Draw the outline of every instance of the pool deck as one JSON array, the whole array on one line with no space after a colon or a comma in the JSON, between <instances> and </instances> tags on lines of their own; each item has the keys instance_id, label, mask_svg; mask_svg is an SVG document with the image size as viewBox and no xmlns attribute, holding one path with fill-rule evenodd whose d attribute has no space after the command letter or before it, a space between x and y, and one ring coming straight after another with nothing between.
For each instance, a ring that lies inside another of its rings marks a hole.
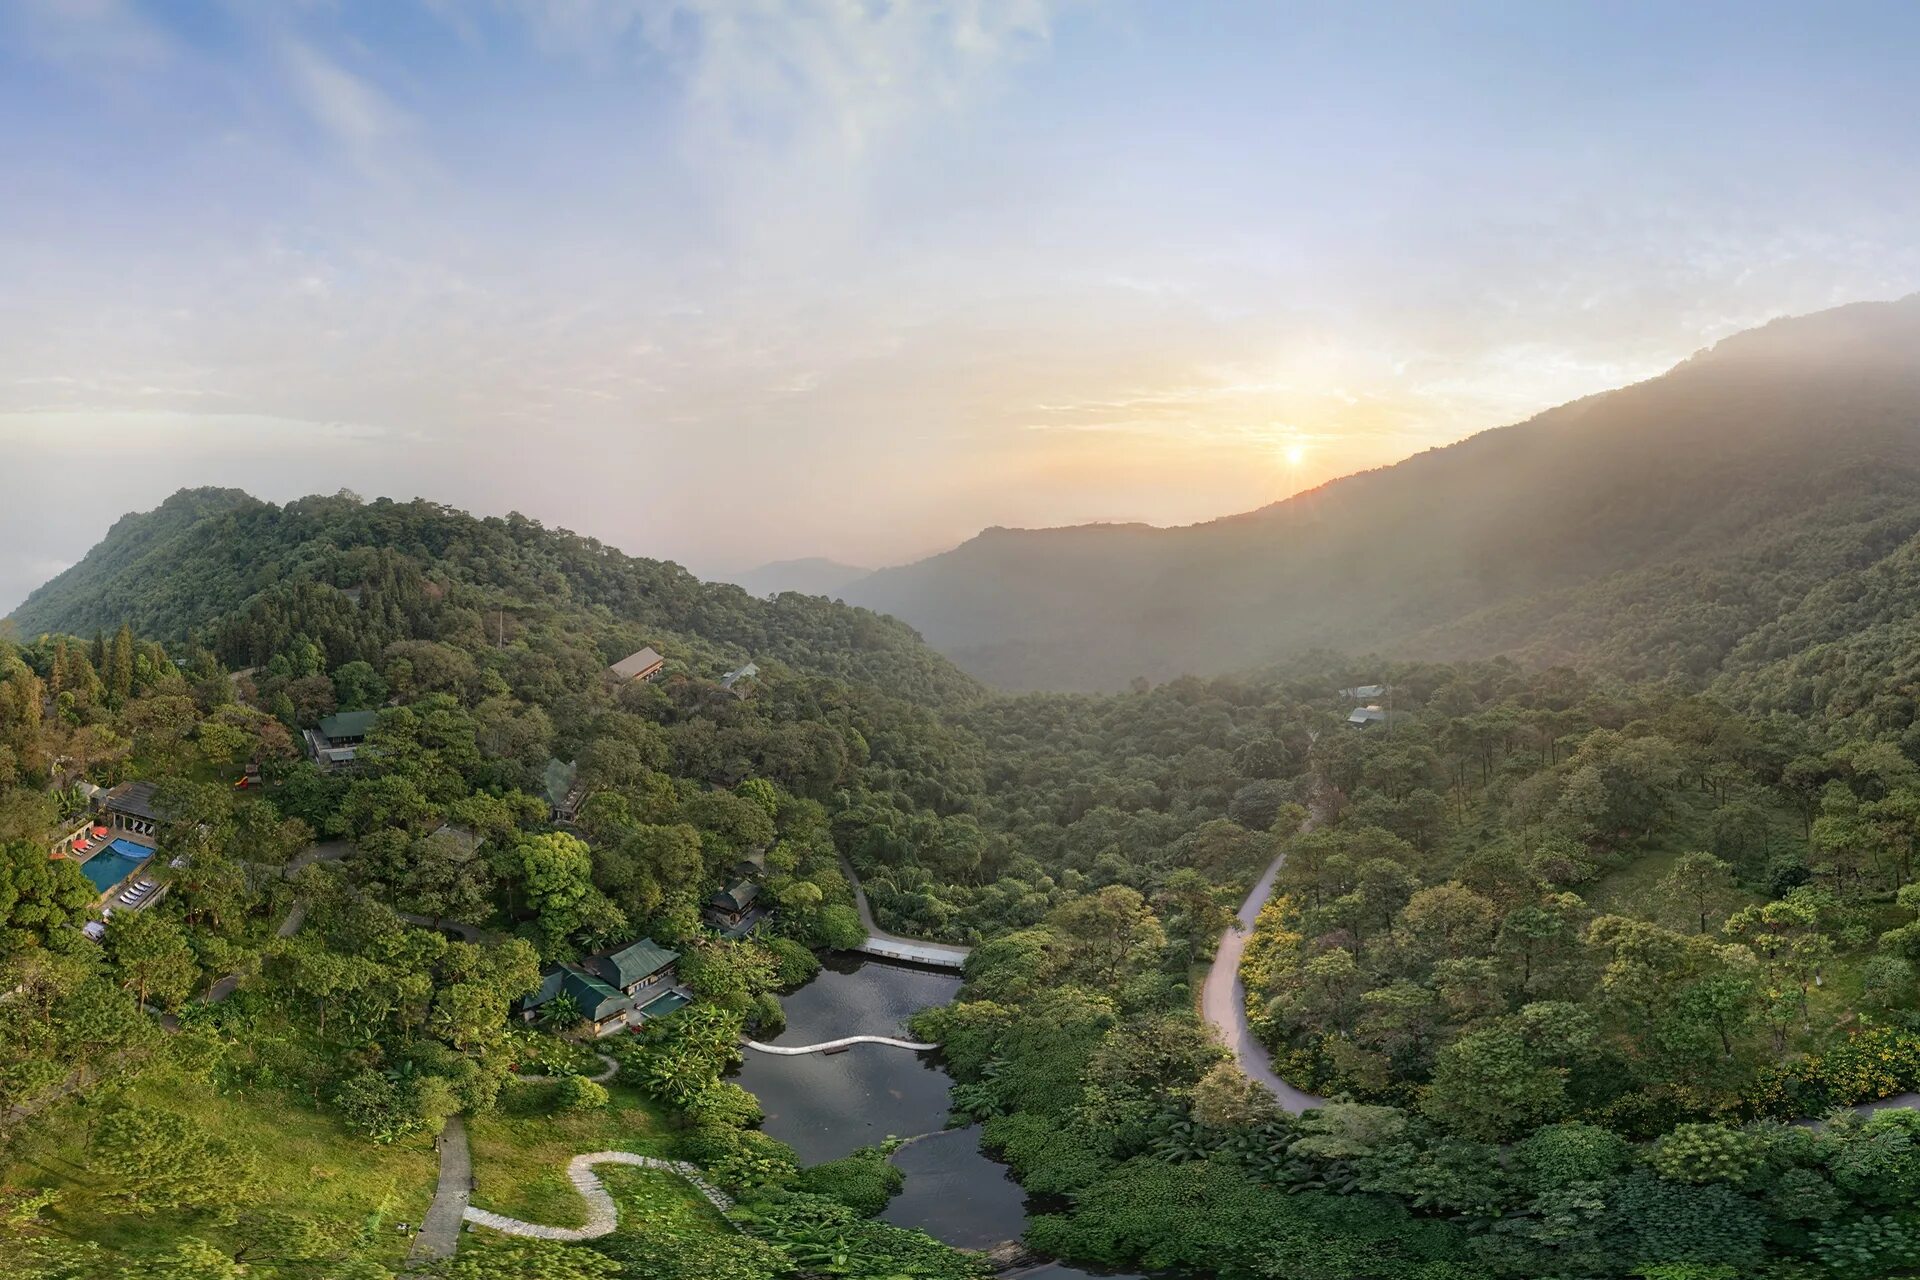
<instances>
[{"instance_id":1,"label":"pool deck","mask_svg":"<svg viewBox=\"0 0 1920 1280\"><path fill-rule=\"evenodd\" d=\"M165 886L158 892L150 894L136 905L113 901L132 882L138 880L157 852L157 847L150 838L143 838L121 831L113 831L99 841L84 857L76 860L84 875L88 866L102 856L131 857L116 847L122 844L142 850L144 856L117 879L101 888L96 899L96 906L125 910L140 910L163 895Z\"/></svg>"}]
</instances>

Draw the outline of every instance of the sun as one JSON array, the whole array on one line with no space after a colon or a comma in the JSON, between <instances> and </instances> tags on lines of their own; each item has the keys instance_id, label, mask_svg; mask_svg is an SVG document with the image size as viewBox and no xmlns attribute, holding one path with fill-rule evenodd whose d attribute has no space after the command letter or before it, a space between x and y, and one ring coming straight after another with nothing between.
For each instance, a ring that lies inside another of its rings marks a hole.
<instances>
[{"instance_id":1,"label":"sun","mask_svg":"<svg viewBox=\"0 0 1920 1280\"><path fill-rule=\"evenodd\" d=\"M1304 462L1306 450L1304 445L1296 443L1287 445L1283 452L1284 459L1289 467L1299 467Z\"/></svg>"}]
</instances>

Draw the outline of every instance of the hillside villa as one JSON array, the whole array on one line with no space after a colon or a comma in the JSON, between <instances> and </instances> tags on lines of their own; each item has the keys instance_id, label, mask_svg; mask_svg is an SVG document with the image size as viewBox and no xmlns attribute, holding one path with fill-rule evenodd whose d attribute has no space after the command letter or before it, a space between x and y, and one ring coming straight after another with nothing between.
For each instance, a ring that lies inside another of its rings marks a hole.
<instances>
[{"instance_id":1,"label":"hillside villa","mask_svg":"<svg viewBox=\"0 0 1920 1280\"><path fill-rule=\"evenodd\" d=\"M530 1022L540 1015L538 1011L563 995L570 998L595 1037L609 1035L623 1028L636 1029L650 1018L662 1016L690 1003L692 998L673 984L679 954L645 937L623 946L591 955L577 963L552 964L542 971L540 987L520 1002L521 1018Z\"/></svg>"},{"instance_id":2,"label":"hillside villa","mask_svg":"<svg viewBox=\"0 0 1920 1280\"><path fill-rule=\"evenodd\" d=\"M569 825L575 820L580 805L585 797L585 784L578 780L576 763L549 758L543 772L543 791L549 805L551 819L558 825Z\"/></svg>"},{"instance_id":3,"label":"hillside villa","mask_svg":"<svg viewBox=\"0 0 1920 1280\"><path fill-rule=\"evenodd\" d=\"M156 784L142 781L121 784L109 790L89 789L91 812L82 822L52 846L51 858L76 860L80 870L97 890L96 905L105 911L142 909L163 895L165 886L142 873L155 854L158 831L165 820L156 805ZM88 936L98 936L99 930L90 927Z\"/></svg>"},{"instance_id":4,"label":"hillside villa","mask_svg":"<svg viewBox=\"0 0 1920 1280\"><path fill-rule=\"evenodd\" d=\"M650 646L646 646L608 667L608 676L617 683L624 684L636 681L653 681L661 672L664 665L664 657Z\"/></svg>"},{"instance_id":5,"label":"hillside villa","mask_svg":"<svg viewBox=\"0 0 1920 1280\"><path fill-rule=\"evenodd\" d=\"M378 716L378 710L363 710L337 713L321 719L316 727L305 731L304 735L311 758L324 769L333 770L349 767L356 761L357 751L373 728Z\"/></svg>"}]
</instances>

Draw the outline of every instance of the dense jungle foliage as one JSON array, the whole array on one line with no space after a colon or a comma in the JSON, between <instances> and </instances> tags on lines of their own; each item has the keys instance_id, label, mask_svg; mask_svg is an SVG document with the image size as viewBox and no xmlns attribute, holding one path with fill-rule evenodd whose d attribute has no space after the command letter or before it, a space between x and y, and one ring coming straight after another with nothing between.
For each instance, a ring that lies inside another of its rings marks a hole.
<instances>
[{"instance_id":1,"label":"dense jungle foliage","mask_svg":"<svg viewBox=\"0 0 1920 1280\"><path fill-rule=\"evenodd\" d=\"M758 1129L755 1100L727 1080L742 1032L779 1027L779 996L863 934L842 861L857 869L884 927L976 946L960 1000L917 1019L956 1075L953 1099L1046 1207L1028 1234L1037 1249L1087 1263L1233 1278L1872 1277L1920 1268L1920 1122L1904 1109L1807 1128L1786 1123L1920 1086L1920 891L1911 884L1920 813L1920 742L1896 686L1844 713L1792 715L1700 690L1685 673L1652 684L1564 668L1307 659L1240 679L1181 679L1116 695L989 696L893 621L812 598L760 601L535 525L341 497L276 507L209 491L177 498L149 560L124 526L33 607L80 611L137 590L145 624L15 636L0 653L0 946L11 996L0 1003L1 1230L31 1276L386 1276L405 1265L383 1222L419 1214L433 1177L425 1145L450 1115L466 1116L489 1203L543 1206L527 1152L612 1146L689 1160L742 1204L736 1231L692 1205L674 1243L626 1229L590 1248L471 1237L450 1275L975 1276L979 1260L873 1218L896 1186L874 1152L808 1169ZM620 1070L602 1089L564 1003L529 1026L511 1014L541 968L644 933L678 950L693 1006L609 1043ZM81 783L158 782L161 900L85 939L93 886L47 848L81 821ZM1287 859L1246 954L1249 1013L1282 1075L1330 1103L1291 1117L1235 1069L1195 1009L1199 979L1246 888L1277 855ZM770 915L753 939L726 939L700 920L700 903L758 853ZM327 774L301 757L300 733L340 710L378 712L356 768ZM1390 682L1389 719L1354 729L1342 685ZM668 658L658 681L616 685L606 665L646 643ZM573 763L580 814L556 826L546 788L553 761ZM248 521L256 560L233 554L226 520ZM268 1123L305 1134L296 1154L277 1151ZM752 659L760 675L731 690L718 677ZM265 785L234 788L251 761Z\"/></svg>"}]
</instances>

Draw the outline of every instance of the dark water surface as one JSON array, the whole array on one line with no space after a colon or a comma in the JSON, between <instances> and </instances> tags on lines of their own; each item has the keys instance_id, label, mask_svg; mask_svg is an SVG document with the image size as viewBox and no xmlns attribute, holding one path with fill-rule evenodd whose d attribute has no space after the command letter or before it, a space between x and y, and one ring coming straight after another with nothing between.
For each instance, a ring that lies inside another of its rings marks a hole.
<instances>
[{"instance_id":1,"label":"dark water surface","mask_svg":"<svg viewBox=\"0 0 1920 1280\"><path fill-rule=\"evenodd\" d=\"M858 1045L841 1054L779 1057L747 1051L737 1081L757 1096L766 1115L764 1131L794 1148L805 1164L831 1160L892 1137L926 1136L905 1146L892 1159L906 1176L905 1187L882 1215L887 1222L920 1229L956 1247L981 1249L1019 1238L1025 1229L1026 1196L1004 1167L980 1154L978 1127L945 1131L950 1081L936 1054L921 1054L887 1046ZM840 955L809 985L783 999L788 1028L766 1042L798 1046L862 1033L910 1038L904 1020L920 1009L949 1002L961 987L958 976ZM1096 1273L1052 1263L1019 1274L1023 1280L1085 1280Z\"/></svg>"},{"instance_id":2,"label":"dark water surface","mask_svg":"<svg viewBox=\"0 0 1920 1280\"><path fill-rule=\"evenodd\" d=\"M794 1148L804 1163L819 1163L892 1138L940 1131L946 1123L950 1079L933 1055L871 1044L857 1045L840 1054L782 1057L747 1051L736 1080L758 1098L766 1117L764 1131ZM838 957L817 979L782 1000L789 1025L767 1043L789 1045L810 1044L857 1034L906 1036L905 1019L917 1010L949 1002L962 984L957 976Z\"/></svg>"}]
</instances>

